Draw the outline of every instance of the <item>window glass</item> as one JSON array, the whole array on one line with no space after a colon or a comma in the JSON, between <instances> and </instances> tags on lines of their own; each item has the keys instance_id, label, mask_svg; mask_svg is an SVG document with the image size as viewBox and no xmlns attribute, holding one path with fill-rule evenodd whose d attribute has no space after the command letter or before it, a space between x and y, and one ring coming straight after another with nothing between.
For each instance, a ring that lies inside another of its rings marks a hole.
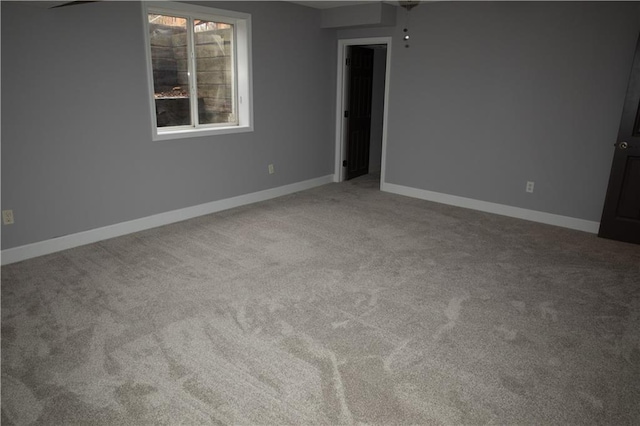
<instances>
[{"instance_id":1,"label":"window glass","mask_svg":"<svg viewBox=\"0 0 640 426\"><path fill-rule=\"evenodd\" d=\"M153 81L157 126L162 127L188 125L192 124L188 70L188 62L187 19L178 17L154 14L149 14L149 36L151 47L151 56L153 72Z\"/></svg>"},{"instance_id":2,"label":"window glass","mask_svg":"<svg viewBox=\"0 0 640 426\"><path fill-rule=\"evenodd\" d=\"M233 25L201 20L194 20L194 33L199 123L203 124L222 123L236 123L233 59L233 38L234 32Z\"/></svg>"},{"instance_id":3,"label":"window glass","mask_svg":"<svg viewBox=\"0 0 640 426\"><path fill-rule=\"evenodd\" d=\"M147 63L151 96L153 140L161 140L253 131L251 59L251 14L175 2L145 2L143 5L147 39Z\"/></svg>"}]
</instances>

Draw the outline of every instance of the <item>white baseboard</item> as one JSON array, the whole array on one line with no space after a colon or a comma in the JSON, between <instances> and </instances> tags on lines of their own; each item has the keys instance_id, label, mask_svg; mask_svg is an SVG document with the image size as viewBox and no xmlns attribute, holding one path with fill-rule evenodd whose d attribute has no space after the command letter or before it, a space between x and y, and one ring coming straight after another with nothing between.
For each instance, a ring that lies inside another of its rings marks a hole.
<instances>
[{"instance_id":1,"label":"white baseboard","mask_svg":"<svg viewBox=\"0 0 640 426\"><path fill-rule=\"evenodd\" d=\"M419 189L388 183L382 183L381 190L387 192L440 203L460 207L536 222L592 233L598 233L600 224L597 222L548 213L478 200Z\"/></svg>"},{"instance_id":2,"label":"white baseboard","mask_svg":"<svg viewBox=\"0 0 640 426\"><path fill-rule=\"evenodd\" d=\"M1 253L1 264L4 265L60 251L116 237L189 219L200 216L270 199L309 189L335 181L333 175L325 176L296 183L199 205L171 211L116 224L51 239L4 250Z\"/></svg>"}]
</instances>

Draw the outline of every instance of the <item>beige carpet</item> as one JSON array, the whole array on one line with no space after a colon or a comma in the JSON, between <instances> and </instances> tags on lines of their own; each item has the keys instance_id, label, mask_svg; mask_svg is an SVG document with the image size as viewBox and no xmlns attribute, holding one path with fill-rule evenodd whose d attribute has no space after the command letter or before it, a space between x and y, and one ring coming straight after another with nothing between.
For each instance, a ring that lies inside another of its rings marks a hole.
<instances>
[{"instance_id":1,"label":"beige carpet","mask_svg":"<svg viewBox=\"0 0 640 426\"><path fill-rule=\"evenodd\" d=\"M599 239L593 235L377 192L376 181L366 178L328 186L3 267L2 272L2 425L131 424L355 424L640 424L640 246Z\"/></svg>"}]
</instances>

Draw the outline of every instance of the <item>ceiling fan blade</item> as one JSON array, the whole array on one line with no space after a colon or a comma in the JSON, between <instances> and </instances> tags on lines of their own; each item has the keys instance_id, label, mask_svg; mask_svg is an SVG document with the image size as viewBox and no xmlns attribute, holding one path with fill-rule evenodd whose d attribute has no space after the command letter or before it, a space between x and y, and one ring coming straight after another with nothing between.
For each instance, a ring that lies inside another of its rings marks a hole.
<instances>
[{"instance_id":1,"label":"ceiling fan blade","mask_svg":"<svg viewBox=\"0 0 640 426\"><path fill-rule=\"evenodd\" d=\"M91 3L99 1L100 0L89 0L85 1L71 1L60 4L52 7L53 8L58 8L71 6L75 6L87 3Z\"/></svg>"}]
</instances>

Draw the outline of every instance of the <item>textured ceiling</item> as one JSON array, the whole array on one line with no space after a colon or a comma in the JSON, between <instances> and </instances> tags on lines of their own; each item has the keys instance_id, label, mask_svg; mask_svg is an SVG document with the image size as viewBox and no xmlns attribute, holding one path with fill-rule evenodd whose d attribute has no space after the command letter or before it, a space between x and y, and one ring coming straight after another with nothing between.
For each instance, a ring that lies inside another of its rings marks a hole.
<instances>
[{"instance_id":1,"label":"textured ceiling","mask_svg":"<svg viewBox=\"0 0 640 426\"><path fill-rule=\"evenodd\" d=\"M330 8L354 5L372 3L378 3L382 2L394 5L398 5L397 1L367 0L353 0L349 1L335 0L299 0L297 1L289 1L289 2L318 9L326 9ZM36 7L45 8L50 8L71 2L68 0L66 1L27 1L23 3Z\"/></svg>"},{"instance_id":2,"label":"textured ceiling","mask_svg":"<svg viewBox=\"0 0 640 426\"><path fill-rule=\"evenodd\" d=\"M373 3L381 3L381 0L371 0L349 1L344 1L330 0L322 1L302 0L300 1L290 1L290 2L315 8L320 9L326 9L330 8L346 6L362 4ZM385 3L397 4L397 2L393 2L385 1Z\"/></svg>"}]
</instances>

